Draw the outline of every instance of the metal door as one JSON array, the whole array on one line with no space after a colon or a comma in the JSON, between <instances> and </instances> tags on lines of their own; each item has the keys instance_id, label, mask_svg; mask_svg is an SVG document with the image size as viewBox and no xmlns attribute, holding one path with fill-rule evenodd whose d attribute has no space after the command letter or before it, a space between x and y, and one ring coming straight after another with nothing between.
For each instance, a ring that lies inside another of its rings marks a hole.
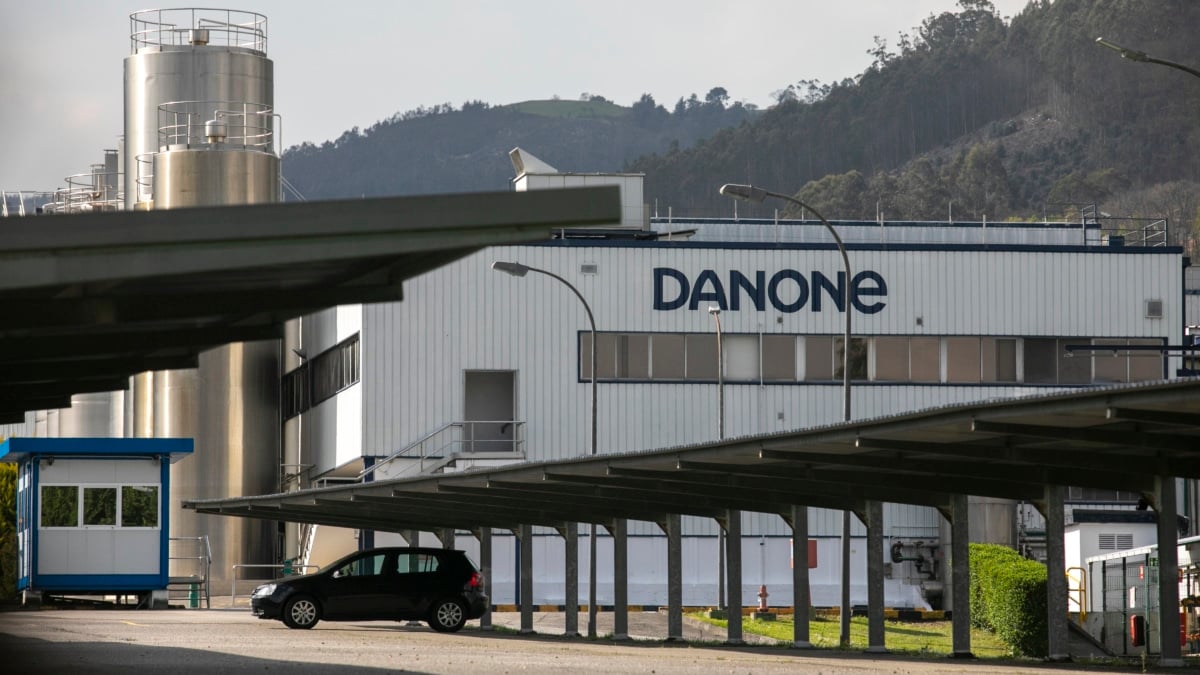
<instances>
[{"instance_id":1,"label":"metal door","mask_svg":"<svg viewBox=\"0 0 1200 675\"><path fill-rule=\"evenodd\" d=\"M515 371L464 371L465 377L464 427L462 443L464 452L511 452L517 449L515 385Z\"/></svg>"}]
</instances>

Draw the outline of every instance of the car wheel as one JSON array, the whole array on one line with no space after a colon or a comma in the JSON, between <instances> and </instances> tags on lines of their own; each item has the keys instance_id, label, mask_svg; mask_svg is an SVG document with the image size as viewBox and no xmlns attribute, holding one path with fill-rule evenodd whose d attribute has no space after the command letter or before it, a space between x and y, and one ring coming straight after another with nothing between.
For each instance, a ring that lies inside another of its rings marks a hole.
<instances>
[{"instance_id":1,"label":"car wheel","mask_svg":"<svg viewBox=\"0 0 1200 675\"><path fill-rule=\"evenodd\" d=\"M428 623L437 632L455 632L461 629L466 621L466 611L464 603L460 600L452 598L446 598L437 602L433 605Z\"/></svg>"},{"instance_id":2,"label":"car wheel","mask_svg":"<svg viewBox=\"0 0 1200 675\"><path fill-rule=\"evenodd\" d=\"M282 620L289 628L298 629L309 629L316 625L320 618L320 610L315 600L307 596L298 596L288 600L283 609Z\"/></svg>"}]
</instances>

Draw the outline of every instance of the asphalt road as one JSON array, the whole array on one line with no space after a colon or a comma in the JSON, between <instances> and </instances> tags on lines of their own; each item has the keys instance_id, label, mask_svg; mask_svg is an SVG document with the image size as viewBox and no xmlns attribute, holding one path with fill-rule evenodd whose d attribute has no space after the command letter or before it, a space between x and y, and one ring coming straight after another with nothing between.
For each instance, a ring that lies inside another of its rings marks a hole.
<instances>
[{"instance_id":1,"label":"asphalt road","mask_svg":"<svg viewBox=\"0 0 1200 675\"><path fill-rule=\"evenodd\" d=\"M520 635L507 628L519 626L519 615L495 615L496 631L481 631L476 620L458 634L437 634L425 626L391 622L323 622L308 632L288 629L278 622L254 619L245 609L186 610L45 609L0 611L0 673L268 673L272 672L357 674L395 672L432 673L679 673L943 673L1096 672L1069 665L1019 664L905 657L755 645L733 647L714 642L667 643L661 640L600 641L561 637L561 615L539 615L533 635ZM631 614L630 635L653 633L665 618ZM600 614L598 634L611 633L611 615Z\"/></svg>"}]
</instances>

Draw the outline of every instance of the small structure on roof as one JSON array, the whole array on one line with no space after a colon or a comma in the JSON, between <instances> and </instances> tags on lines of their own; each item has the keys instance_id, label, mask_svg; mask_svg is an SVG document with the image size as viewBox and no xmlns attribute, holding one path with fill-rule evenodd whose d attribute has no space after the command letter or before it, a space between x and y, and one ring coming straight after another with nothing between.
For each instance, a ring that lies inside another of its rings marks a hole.
<instances>
[{"instance_id":1,"label":"small structure on roof","mask_svg":"<svg viewBox=\"0 0 1200 675\"><path fill-rule=\"evenodd\" d=\"M18 586L26 601L40 601L44 595L137 595L141 607L165 602L168 581L169 509L164 508L170 493L170 463L193 452L192 438L13 438L0 443L0 461L18 464L17 502Z\"/></svg>"}]
</instances>

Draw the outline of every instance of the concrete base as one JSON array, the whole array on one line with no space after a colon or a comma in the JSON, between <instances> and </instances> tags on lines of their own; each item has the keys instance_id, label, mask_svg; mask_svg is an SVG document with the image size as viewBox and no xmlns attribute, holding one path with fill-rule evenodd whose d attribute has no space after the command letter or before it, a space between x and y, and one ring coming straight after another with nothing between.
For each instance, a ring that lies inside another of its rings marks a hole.
<instances>
[{"instance_id":1,"label":"concrete base","mask_svg":"<svg viewBox=\"0 0 1200 675\"><path fill-rule=\"evenodd\" d=\"M791 648L798 649L812 649L814 648L811 642L803 641L795 641L791 644Z\"/></svg>"},{"instance_id":2,"label":"concrete base","mask_svg":"<svg viewBox=\"0 0 1200 675\"><path fill-rule=\"evenodd\" d=\"M22 593L22 605L35 608L40 607L43 603L43 597L41 592L30 590L24 590Z\"/></svg>"},{"instance_id":3,"label":"concrete base","mask_svg":"<svg viewBox=\"0 0 1200 675\"><path fill-rule=\"evenodd\" d=\"M724 620L728 619L728 611L720 609L710 609L705 612L705 616L711 619Z\"/></svg>"},{"instance_id":4,"label":"concrete base","mask_svg":"<svg viewBox=\"0 0 1200 675\"><path fill-rule=\"evenodd\" d=\"M871 654L885 654L890 653L886 647L882 646L871 646L864 649L864 653Z\"/></svg>"},{"instance_id":5,"label":"concrete base","mask_svg":"<svg viewBox=\"0 0 1200 675\"><path fill-rule=\"evenodd\" d=\"M751 619L763 621L775 621L777 617L775 613L767 611L763 612L755 611L750 614Z\"/></svg>"},{"instance_id":6,"label":"concrete base","mask_svg":"<svg viewBox=\"0 0 1200 675\"><path fill-rule=\"evenodd\" d=\"M150 591L146 600L146 607L150 609L169 609L169 599L168 590L154 590Z\"/></svg>"},{"instance_id":7,"label":"concrete base","mask_svg":"<svg viewBox=\"0 0 1200 675\"><path fill-rule=\"evenodd\" d=\"M973 653L969 651L964 652L954 652L947 656L952 659L975 659L976 657Z\"/></svg>"}]
</instances>

